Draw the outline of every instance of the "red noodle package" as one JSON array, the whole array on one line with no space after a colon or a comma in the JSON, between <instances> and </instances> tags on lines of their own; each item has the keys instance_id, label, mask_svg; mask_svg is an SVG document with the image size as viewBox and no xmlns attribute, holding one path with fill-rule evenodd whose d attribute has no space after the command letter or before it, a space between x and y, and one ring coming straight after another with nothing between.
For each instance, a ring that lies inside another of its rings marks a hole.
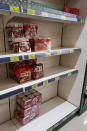
<instances>
[{"instance_id":1,"label":"red noodle package","mask_svg":"<svg viewBox=\"0 0 87 131\"><path fill-rule=\"evenodd\" d=\"M51 39L49 38L36 38L28 40L30 41L31 50L34 51L39 51L46 50L50 50L51 48Z\"/></svg>"},{"instance_id":2,"label":"red noodle package","mask_svg":"<svg viewBox=\"0 0 87 131\"><path fill-rule=\"evenodd\" d=\"M27 82L25 81L31 80L32 75L31 77L32 70L28 65L23 62L19 62L15 63L12 63L9 65L10 75L13 79L15 79L20 83Z\"/></svg>"},{"instance_id":3,"label":"red noodle package","mask_svg":"<svg viewBox=\"0 0 87 131\"><path fill-rule=\"evenodd\" d=\"M7 33L9 38L14 38L23 37L23 24L21 23L9 23L7 26Z\"/></svg>"},{"instance_id":4,"label":"red noodle package","mask_svg":"<svg viewBox=\"0 0 87 131\"><path fill-rule=\"evenodd\" d=\"M43 75L43 64L39 63L40 64L37 64L33 67L32 72L32 79L38 79L42 77Z\"/></svg>"},{"instance_id":5,"label":"red noodle package","mask_svg":"<svg viewBox=\"0 0 87 131\"><path fill-rule=\"evenodd\" d=\"M25 37L30 38L28 39L33 38L37 35L38 28L38 25L34 24L29 24L31 25L25 24L24 27Z\"/></svg>"},{"instance_id":6,"label":"red noodle package","mask_svg":"<svg viewBox=\"0 0 87 131\"><path fill-rule=\"evenodd\" d=\"M26 109L32 107L33 105L36 105L36 104L41 104L41 100L42 100L42 95L41 95L42 94L36 91L35 89L34 91L31 90L29 92L27 92L27 94L23 94L24 93L17 95L17 102L23 109ZM35 91L35 92L34 92Z\"/></svg>"},{"instance_id":7,"label":"red noodle package","mask_svg":"<svg viewBox=\"0 0 87 131\"><path fill-rule=\"evenodd\" d=\"M17 105L16 103L16 109L15 114L16 120L17 118L19 122L23 125L27 124L29 122L39 115L41 102L42 101L42 97L41 93L40 93L37 91L33 89L29 90L31 91L27 91L24 93L20 93L22 94L17 95L16 100Z\"/></svg>"},{"instance_id":8,"label":"red noodle package","mask_svg":"<svg viewBox=\"0 0 87 131\"><path fill-rule=\"evenodd\" d=\"M9 50L10 50L15 53L27 52L31 52L31 50L29 40L23 37L24 38L17 38L9 39L8 44L9 42Z\"/></svg>"}]
</instances>

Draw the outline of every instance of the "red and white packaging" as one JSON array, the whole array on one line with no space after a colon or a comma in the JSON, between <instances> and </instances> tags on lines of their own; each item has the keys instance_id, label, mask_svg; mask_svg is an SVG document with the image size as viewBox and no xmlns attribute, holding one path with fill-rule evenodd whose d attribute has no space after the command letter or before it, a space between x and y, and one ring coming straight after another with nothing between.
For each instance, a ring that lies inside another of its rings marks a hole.
<instances>
[{"instance_id":1,"label":"red and white packaging","mask_svg":"<svg viewBox=\"0 0 87 131\"><path fill-rule=\"evenodd\" d=\"M29 24L24 24L24 27L25 37L29 39L32 38L36 37L38 29L38 25L34 24L31 24L27 25Z\"/></svg>"},{"instance_id":2,"label":"red and white packaging","mask_svg":"<svg viewBox=\"0 0 87 131\"><path fill-rule=\"evenodd\" d=\"M38 79L42 77L43 77L43 64L39 63L39 64L34 65L32 69L32 79Z\"/></svg>"},{"instance_id":3,"label":"red and white packaging","mask_svg":"<svg viewBox=\"0 0 87 131\"><path fill-rule=\"evenodd\" d=\"M42 63L36 64L37 62L36 58L35 60L24 61L18 62L13 62L9 64L9 71L10 77L19 82L20 83L22 83L32 79L38 79L42 77L43 77L44 72L43 69L43 64Z\"/></svg>"},{"instance_id":4,"label":"red and white packaging","mask_svg":"<svg viewBox=\"0 0 87 131\"><path fill-rule=\"evenodd\" d=\"M38 51L47 50L51 50L51 39L49 38L43 38L39 37L39 38L30 39L29 41L30 41L31 50L34 51Z\"/></svg>"},{"instance_id":5,"label":"red and white packaging","mask_svg":"<svg viewBox=\"0 0 87 131\"><path fill-rule=\"evenodd\" d=\"M32 112L31 111L31 107L24 110L25 109L21 108L21 107L18 103L16 106L16 110L21 116L22 117L26 117L26 116L31 114Z\"/></svg>"},{"instance_id":6,"label":"red and white packaging","mask_svg":"<svg viewBox=\"0 0 87 131\"><path fill-rule=\"evenodd\" d=\"M39 112L40 106L40 104L38 104L26 109L21 108L21 107L18 103L16 106L16 110L20 115L21 117L25 117L32 114L32 113L36 113Z\"/></svg>"},{"instance_id":7,"label":"red and white packaging","mask_svg":"<svg viewBox=\"0 0 87 131\"><path fill-rule=\"evenodd\" d=\"M21 23L9 23L7 26L7 33L9 38L14 38L23 37L23 24Z\"/></svg>"},{"instance_id":8,"label":"red and white packaging","mask_svg":"<svg viewBox=\"0 0 87 131\"><path fill-rule=\"evenodd\" d=\"M23 99L17 100L20 101L20 106L24 109L30 108L32 105L32 99L29 99L29 98L25 96ZM19 104L19 103L18 102L18 104Z\"/></svg>"},{"instance_id":9,"label":"red and white packaging","mask_svg":"<svg viewBox=\"0 0 87 131\"><path fill-rule=\"evenodd\" d=\"M16 96L16 104L17 102L16 107L15 115L16 119L18 119L19 122L23 125L27 124L29 122L39 115L41 102L42 101L42 97L41 93L40 93L37 91L33 89L31 89L31 90L24 93L22 93Z\"/></svg>"},{"instance_id":10,"label":"red and white packaging","mask_svg":"<svg viewBox=\"0 0 87 131\"><path fill-rule=\"evenodd\" d=\"M31 72L32 74L32 69L26 64L24 62L23 60L23 62L19 62L15 63L17 62L13 63L10 63L9 66L9 70L11 78L15 79L16 80L20 83L27 82L25 81L31 80L32 76Z\"/></svg>"},{"instance_id":11,"label":"red and white packaging","mask_svg":"<svg viewBox=\"0 0 87 131\"><path fill-rule=\"evenodd\" d=\"M71 8L71 7L64 6L63 10L64 12L67 12L66 14L67 14L68 17L68 15L71 17L76 17L79 16L80 13L80 10L76 8ZM71 13L71 16L70 16L70 14L67 13Z\"/></svg>"},{"instance_id":12,"label":"red and white packaging","mask_svg":"<svg viewBox=\"0 0 87 131\"><path fill-rule=\"evenodd\" d=\"M20 114L19 115L16 111L15 115L16 119L23 125L27 124L29 122L35 118L39 115L39 112L36 112L35 114L35 112L30 115L29 115L25 117L21 117Z\"/></svg>"},{"instance_id":13,"label":"red and white packaging","mask_svg":"<svg viewBox=\"0 0 87 131\"><path fill-rule=\"evenodd\" d=\"M37 104L41 104L42 98L42 97L41 93L40 93L35 90L34 91L36 92L32 93L32 89L31 91L30 89L29 94L27 93L29 95L22 94L24 93L17 95L17 99L16 99L18 104L24 109L26 109L32 107L32 106ZM21 96L23 97L20 97Z\"/></svg>"},{"instance_id":14,"label":"red and white packaging","mask_svg":"<svg viewBox=\"0 0 87 131\"><path fill-rule=\"evenodd\" d=\"M20 68L18 68L15 73L16 77L16 79L19 83L23 83L27 81L31 80L31 68L27 67L22 68L24 67Z\"/></svg>"},{"instance_id":15,"label":"red and white packaging","mask_svg":"<svg viewBox=\"0 0 87 131\"><path fill-rule=\"evenodd\" d=\"M9 47L9 51L10 50L15 53L29 52L31 52L31 50L29 40L23 37L24 38L13 38L8 40Z\"/></svg>"},{"instance_id":16,"label":"red and white packaging","mask_svg":"<svg viewBox=\"0 0 87 131\"><path fill-rule=\"evenodd\" d=\"M41 104L41 94L37 94L39 93L35 94L37 93L29 95L29 97L28 98L32 100L31 105L32 106L37 104Z\"/></svg>"},{"instance_id":17,"label":"red and white packaging","mask_svg":"<svg viewBox=\"0 0 87 131\"><path fill-rule=\"evenodd\" d=\"M33 68L36 64L37 63L37 59L32 59L28 61L25 62L29 65L29 67Z\"/></svg>"}]
</instances>

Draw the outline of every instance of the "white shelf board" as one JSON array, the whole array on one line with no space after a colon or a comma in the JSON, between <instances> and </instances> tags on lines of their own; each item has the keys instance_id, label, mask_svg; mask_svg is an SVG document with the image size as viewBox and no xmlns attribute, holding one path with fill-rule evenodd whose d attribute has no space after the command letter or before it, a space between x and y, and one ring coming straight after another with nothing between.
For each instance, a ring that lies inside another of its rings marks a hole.
<instances>
[{"instance_id":1,"label":"white shelf board","mask_svg":"<svg viewBox=\"0 0 87 131\"><path fill-rule=\"evenodd\" d=\"M52 56L60 55L74 53L79 52L82 50L79 48L63 48L61 49L54 49L46 51L33 52L21 53L12 53L8 52L4 53L6 52L1 52L0 55L0 62L1 64L6 63L12 62L13 59L13 62L17 61L26 60L27 60L35 58L40 58ZM14 57L20 57L16 59ZM11 60L12 56L14 58ZM30 59L29 57L30 55Z\"/></svg>"},{"instance_id":2,"label":"white shelf board","mask_svg":"<svg viewBox=\"0 0 87 131\"><path fill-rule=\"evenodd\" d=\"M43 51L31 52L18 53L4 52L0 52L0 58L9 57L15 56L19 56L24 55L22 56L26 55L29 55L34 54L34 55L43 53L47 54L46 53L56 52L60 51L58 52L62 51L60 52L64 51L77 50L82 50L79 48L62 48L58 49L54 49L46 51Z\"/></svg>"},{"instance_id":3,"label":"white shelf board","mask_svg":"<svg viewBox=\"0 0 87 131\"><path fill-rule=\"evenodd\" d=\"M51 100L50 100L47 102L41 105L40 113L39 117L38 117L30 122L24 126L21 126L19 122L15 119L12 120L13 123L13 125L11 125L10 124L11 120L9 123L9 126L11 127L8 128L5 126L2 131L11 131L8 129L12 127L10 126L15 127L13 126L14 124L16 127L16 129L12 131L45 131L47 130L61 120L71 113L77 109L77 107L66 101L58 97L56 97L54 98ZM2 129L1 127L0 129Z\"/></svg>"},{"instance_id":4,"label":"white shelf board","mask_svg":"<svg viewBox=\"0 0 87 131\"><path fill-rule=\"evenodd\" d=\"M67 74L78 70L74 69L72 69L68 67L64 66L57 66L59 67L54 67L48 68L44 70L44 77L41 78L37 80L28 81L28 82L22 84L18 84L15 80L9 79L5 79L0 81L0 95L1 95L15 91L19 89L25 89L25 88L39 83L49 80L53 78L60 77L61 75L65 77L64 75L68 75Z\"/></svg>"}]
</instances>

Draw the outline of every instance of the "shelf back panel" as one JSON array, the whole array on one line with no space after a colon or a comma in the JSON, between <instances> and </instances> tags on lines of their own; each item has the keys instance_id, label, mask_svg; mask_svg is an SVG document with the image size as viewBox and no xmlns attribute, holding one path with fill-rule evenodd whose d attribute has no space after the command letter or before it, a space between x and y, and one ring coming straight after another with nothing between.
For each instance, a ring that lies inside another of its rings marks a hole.
<instances>
[{"instance_id":1,"label":"shelf back panel","mask_svg":"<svg viewBox=\"0 0 87 131\"><path fill-rule=\"evenodd\" d=\"M73 67L79 70L79 72L75 80L71 81L71 85L70 82L70 80L61 81L59 87L59 95L67 100L77 106L80 106L80 102L82 90L84 77L85 72L85 68L87 57L87 17L85 20L85 24L83 25L77 24L79 25L65 25L63 31L63 38L62 43L63 41L63 47L72 47L77 48L75 47L81 48L81 53L78 53L78 55L74 54L69 55L65 55L61 57L61 65L67 65L71 67ZM84 1L84 3L86 3L81 5L81 4L83 1L81 0L82 1L78 1L73 7L79 8L82 16L87 16L87 8L86 10L85 5L87 5L87 1ZM68 95L69 94L65 95L67 94L62 94L62 90L68 92L68 90L70 87L71 86L70 94ZM66 84L66 89L65 87Z\"/></svg>"}]
</instances>

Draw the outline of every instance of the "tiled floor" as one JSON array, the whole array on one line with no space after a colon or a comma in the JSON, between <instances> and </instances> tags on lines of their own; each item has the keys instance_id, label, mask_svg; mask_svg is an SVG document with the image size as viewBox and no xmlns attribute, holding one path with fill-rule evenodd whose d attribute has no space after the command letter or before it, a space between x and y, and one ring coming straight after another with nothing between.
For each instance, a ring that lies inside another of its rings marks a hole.
<instances>
[{"instance_id":1,"label":"tiled floor","mask_svg":"<svg viewBox=\"0 0 87 131\"><path fill-rule=\"evenodd\" d=\"M80 116L78 116L73 119L59 130L60 131L87 131L87 112L84 113Z\"/></svg>"}]
</instances>

